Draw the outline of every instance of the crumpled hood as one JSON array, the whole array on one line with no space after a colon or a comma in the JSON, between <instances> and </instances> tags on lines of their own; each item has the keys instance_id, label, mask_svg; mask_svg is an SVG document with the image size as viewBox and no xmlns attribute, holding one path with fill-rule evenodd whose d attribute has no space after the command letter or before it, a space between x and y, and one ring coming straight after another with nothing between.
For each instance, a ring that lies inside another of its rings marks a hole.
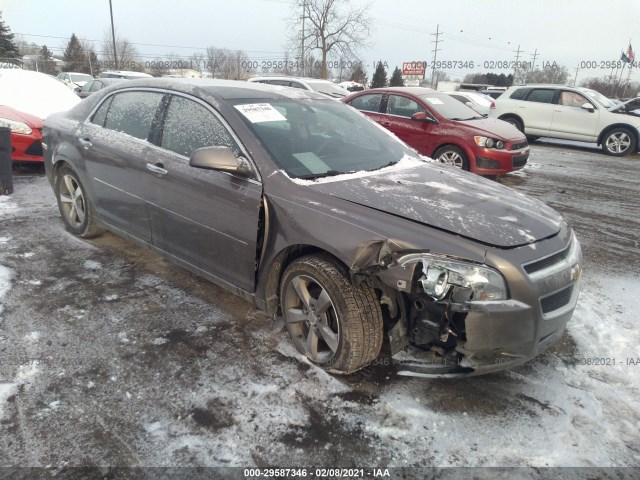
<instances>
[{"instance_id":1,"label":"crumpled hood","mask_svg":"<svg viewBox=\"0 0 640 480\"><path fill-rule=\"evenodd\" d=\"M560 231L563 220L557 212L538 200L526 196L500 184L469 173L431 163L410 168L393 170L385 169L385 173L351 174L325 178L308 186L315 190L351 202L398 216L477 241L487 245L508 248L524 245L555 235Z\"/></svg>"}]
</instances>

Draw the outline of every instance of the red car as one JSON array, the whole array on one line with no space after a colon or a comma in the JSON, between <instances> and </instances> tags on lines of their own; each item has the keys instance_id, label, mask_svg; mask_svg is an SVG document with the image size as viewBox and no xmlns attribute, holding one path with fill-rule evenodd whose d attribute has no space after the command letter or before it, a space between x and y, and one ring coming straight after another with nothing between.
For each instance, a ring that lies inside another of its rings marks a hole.
<instances>
[{"instance_id":1,"label":"red car","mask_svg":"<svg viewBox=\"0 0 640 480\"><path fill-rule=\"evenodd\" d=\"M375 89L355 93L341 101L359 110L395 134L399 138L422 154L438 160L443 163L458 167L482 175L495 175L507 173L524 167L529 157L529 147L525 136L514 127L506 122L484 117L477 112L447 94L436 92L431 89L415 87L396 87Z\"/></svg>"},{"instance_id":2,"label":"red car","mask_svg":"<svg viewBox=\"0 0 640 480\"><path fill-rule=\"evenodd\" d=\"M11 127L11 140L12 146L11 159L14 161L39 162L43 162L42 135L43 120L35 116L14 109L10 107L0 105L0 126Z\"/></svg>"},{"instance_id":3,"label":"red car","mask_svg":"<svg viewBox=\"0 0 640 480\"><path fill-rule=\"evenodd\" d=\"M12 161L27 162L43 162L42 135L43 120L52 113L69 109L80 101L77 95L61 82L42 73L17 69L0 69L0 126L9 127L11 131L12 152L11 157Z\"/></svg>"}]
</instances>

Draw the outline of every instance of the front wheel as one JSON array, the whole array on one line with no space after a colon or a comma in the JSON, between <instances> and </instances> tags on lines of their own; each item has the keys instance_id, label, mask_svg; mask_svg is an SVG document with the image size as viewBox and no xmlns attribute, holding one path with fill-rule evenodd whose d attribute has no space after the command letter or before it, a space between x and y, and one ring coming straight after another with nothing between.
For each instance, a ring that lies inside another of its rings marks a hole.
<instances>
[{"instance_id":1,"label":"front wheel","mask_svg":"<svg viewBox=\"0 0 640 480\"><path fill-rule=\"evenodd\" d=\"M346 374L356 371L376 359L380 351L383 337L383 323L381 310L374 291L371 287L363 283L356 287L351 282L344 267L328 255L309 255L295 260L286 269L281 280L280 293L280 304L285 323L296 349L312 362L329 371Z\"/></svg>"},{"instance_id":2,"label":"front wheel","mask_svg":"<svg viewBox=\"0 0 640 480\"><path fill-rule=\"evenodd\" d=\"M614 128L605 135L602 144L602 149L606 154L619 157L623 156L631 152L635 149L636 143L635 137L633 135L627 128Z\"/></svg>"},{"instance_id":3,"label":"front wheel","mask_svg":"<svg viewBox=\"0 0 640 480\"><path fill-rule=\"evenodd\" d=\"M100 234L104 231L96 225L94 209L89 198L88 198L76 172L69 165L64 165L60 169L57 175L55 185L55 192L60 212L64 223L70 232L79 237L86 238L90 238Z\"/></svg>"},{"instance_id":4,"label":"front wheel","mask_svg":"<svg viewBox=\"0 0 640 480\"><path fill-rule=\"evenodd\" d=\"M466 154L458 147L451 145L450 145L439 148L434 154L434 158L444 164L455 167L460 168L469 172L469 163Z\"/></svg>"}]
</instances>

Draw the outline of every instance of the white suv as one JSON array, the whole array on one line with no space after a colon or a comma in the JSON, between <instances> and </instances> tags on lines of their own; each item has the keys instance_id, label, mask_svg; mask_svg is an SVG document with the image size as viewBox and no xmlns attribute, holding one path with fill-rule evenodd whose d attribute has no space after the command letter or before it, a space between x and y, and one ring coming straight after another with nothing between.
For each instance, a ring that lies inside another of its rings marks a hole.
<instances>
[{"instance_id":1,"label":"white suv","mask_svg":"<svg viewBox=\"0 0 640 480\"><path fill-rule=\"evenodd\" d=\"M495 101L495 109L491 110L490 116L509 122L525 134L531 141L541 137L547 137L595 143L601 146L605 153L615 156L622 156L635 151L640 143L640 118L626 114L626 110L594 90L578 87L551 85L522 85L511 87Z\"/></svg>"}]
</instances>

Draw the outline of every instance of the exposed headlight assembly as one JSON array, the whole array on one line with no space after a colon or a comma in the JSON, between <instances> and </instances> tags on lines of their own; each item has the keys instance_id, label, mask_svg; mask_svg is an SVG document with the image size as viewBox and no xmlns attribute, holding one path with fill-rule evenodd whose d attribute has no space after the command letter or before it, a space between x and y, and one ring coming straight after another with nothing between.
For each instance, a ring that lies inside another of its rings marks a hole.
<instances>
[{"instance_id":1,"label":"exposed headlight assembly","mask_svg":"<svg viewBox=\"0 0 640 480\"><path fill-rule=\"evenodd\" d=\"M0 126L10 128L13 133L23 134L27 135L32 133L32 129L25 123L4 118L0 118Z\"/></svg>"},{"instance_id":2,"label":"exposed headlight assembly","mask_svg":"<svg viewBox=\"0 0 640 480\"><path fill-rule=\"evenodd\" d=\"M435 256L426 255L421 259L422 269L422 274L417 280L426 294L437 301L446 297L452 288L460 287L466 289L469 294L467 299L475 301L489 301L506 300L508 296L506 284L500 273L488 267L459 261L445 259Z\"/></svg>"}]
</instances>

